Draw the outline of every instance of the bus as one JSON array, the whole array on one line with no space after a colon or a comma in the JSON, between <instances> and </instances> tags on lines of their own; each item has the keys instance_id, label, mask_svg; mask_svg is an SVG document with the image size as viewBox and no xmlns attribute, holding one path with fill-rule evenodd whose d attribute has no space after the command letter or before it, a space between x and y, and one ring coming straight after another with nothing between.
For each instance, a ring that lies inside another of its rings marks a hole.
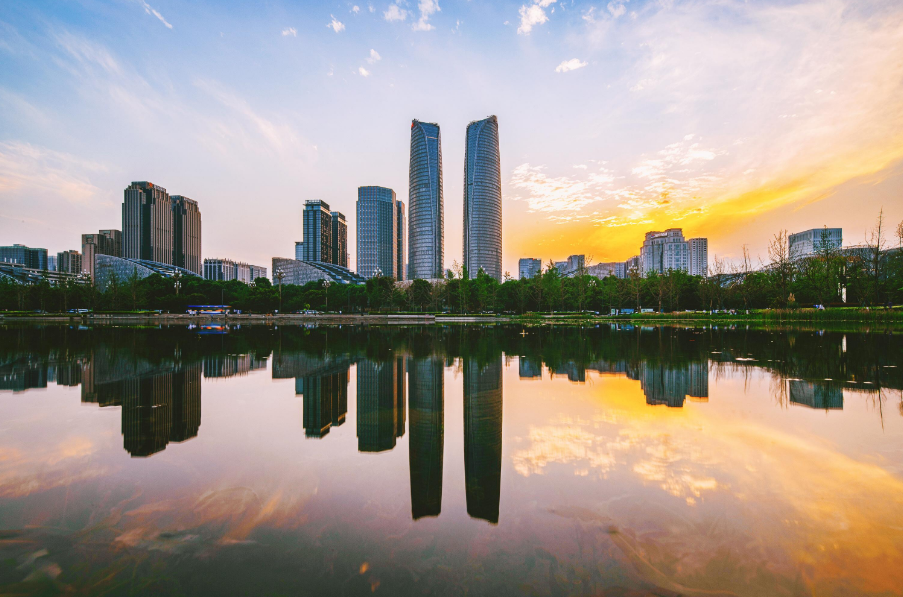
<instances>
[{"instance_id":1,"label":"bus","mask_svg":"<svg viewBox=\"0 0 903 597\"><path fill-rule=\"evenodd\" d=\"M186 312L190 315L228 315L232 310L231 306L227 305L189 305Z\"/></svg>"}]
</instances>

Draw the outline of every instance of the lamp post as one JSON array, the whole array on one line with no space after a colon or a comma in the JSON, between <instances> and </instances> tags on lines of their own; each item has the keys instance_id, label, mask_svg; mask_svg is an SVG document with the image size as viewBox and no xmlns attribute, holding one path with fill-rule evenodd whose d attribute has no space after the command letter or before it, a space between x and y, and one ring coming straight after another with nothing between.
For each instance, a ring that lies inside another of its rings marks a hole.
<instances>
[{"instance_id":1,"label":"lamp post","mask_svg":"<svg viewBox=\"0 0 903 597\"><path fill-rule=\"evenodd\" d=\"M278 269L274 274L279 282L279 290L280 308L280 312L282 309L282 286L283 280L286 276L285 272L281 269Z\"/></svg>"},{"instance_id":2,"label":"lamp post","mask_svg":"<svg viewBox=\"0 0 903 597\"><path fill-rule=\"evenodd\" d=\"M179 295L179 291L181 286L181 273L177 271L173 274L174 285L174 289L177 296Z\"/></svg>"},{"instance_id":3,"label":"lamp post","mask_svg":"<svg viewBox=\"0 0 903 597\"><path fill-rule=\"evenodd\" d=\"M330 287L331 283L328 279L323 281L325 304L324 311L328 311L328 288Z\"/></svg>"}]
</instances>

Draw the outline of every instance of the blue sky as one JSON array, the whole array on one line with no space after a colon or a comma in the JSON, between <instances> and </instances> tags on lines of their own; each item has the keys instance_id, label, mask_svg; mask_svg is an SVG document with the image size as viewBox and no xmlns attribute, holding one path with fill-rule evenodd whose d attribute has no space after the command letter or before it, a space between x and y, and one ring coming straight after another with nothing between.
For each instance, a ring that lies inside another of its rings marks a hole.
<instances>
[{"instance_id":1,"label":"blue sky","mask_svg":"<svg viewBox=\"0 0 903 597\"><path fill-rule=\"evenodd\" d=\"M689 236L709 235L713 252L730 257L745 243L762 256L769 236L779 229L842 225L848 242L861 241L882 206L893 226L902 219L903 101L903 5L896 1L740 2L717 0L626 2L540 1L278 2L257 3L112 0L2 3L0 11L0 242L44 246L53 251L79 247L79 234L119 226L122 190L131 180L149 180L201 202L204 257L229 257L268 266L272 256L292 256L305 199L320 198L352 218L358 185L390 186L406 202L410 119L436 121L442 126L446 208L446 266L460 259L464 133L467 122L493 114L499 116L504 190L504 269L514 272L518 256L560 257L585 252L599 262L634 255L645 230L682 225ZM355 234L349 231L349 250L353 260Z\"/></svg>"}]
</instances>

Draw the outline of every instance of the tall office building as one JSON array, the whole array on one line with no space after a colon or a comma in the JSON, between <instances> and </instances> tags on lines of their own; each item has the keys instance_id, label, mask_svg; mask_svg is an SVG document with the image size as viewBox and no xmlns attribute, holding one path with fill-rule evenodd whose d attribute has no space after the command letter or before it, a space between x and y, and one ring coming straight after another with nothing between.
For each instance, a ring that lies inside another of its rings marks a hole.
<instances>
[{"instance_id":1,"label":"tall office building","mask_svg":"<svg viewBox=\"0 0 903 597\"><path fill-rule=\"evenodd\" d=\"M332 237L332 217L329 204L320 200L307 200L305 204L303 215L303 245L304 261L309 261L333 263L332 250L333 246Z\"/></svg>"},{"instance_id":2,"label":"tall office building","mask_svg":"<svg viewBox=\"0 0 903 597\"><path fill-rule=\"evenodd\" d=\"M365 186L358 189L357 212L357 273L364 278L375 278L377 270L384 276L397 278L397 202L395 192L391 189L374 186Z\"/></svg>"},{"instance_id":3,"label":"tall office building","mask_svg":"<svg viewBox=\"0 0 903 597\"><path fill-rule=\"evenodd\" d=\"M57 253L57 266L56 271L61 272L75 274L80 274L82 271L82 256L78 251L72 250L69 250Z\"/></svg>"},{"instance_id":4,"label":"tall office building","mask_svg":"<svg viewBox=\"0 0 903 597\"><path fill-rule=\"evenodd\" d=\"M434 123L421 122L415 119L411 126L410 166L409 173L409 203L408 254L409 272L408 279L436 279L444 277L444 226L441 145L440 127Z\"/></svg>"},{"instance_id":5,"label":"tall office building","mask_svg":"<svg viewBox=\"0 0 903 597\"><path fill-rule=\"evenodd\" d=\"M82 234L81 240L82 246L82 270L88 272L92 279L94 278L95 259L96 255L108 255L116 257L121 257L122 245L122 235L121 231L113 229L101 230L96 234Z\"/></svg>"},{"instance_id":6,"label":"tall office building","mask_svg":"<svg viewBox=\"0 0 903 597\"><path fill-rule=\"evenodd\" d=\"M496 115L482 120L471 122L467 127L466 133L463 236L464 250L463 262L470 276L475 277L480 269L500 282L502 275L502 204L498 124Z\"/></svg>"},{"instance_id":7,"label":"tall office building","mask_svg":"<svg viewBox=\"0 0 903 597\"><path fill-rule=\"evenodd\" d=\"M689 274L695 276L707 277L708 269L707 270L708 242L707 238L692 238L688 240L689 246Z\"/></svg>"},{"instance_id":8,"label":"tall office building","mask_svg":"<svg viewBox=\"0 0 903 597\"><path fill-rule=\"evenodd\" d=\"M472 517L486 520L491 523L497 523L499 516L500 487L502 449L502 357L498 357L488 364L482 365L474 359L466 360L464 368L464 399L465 477L467 512Z\"/></svg>"},{"instance_id":9,"label":"tall office building","mask_svg":"<svg viewBox=\"0 0 903 597\"><path fill-rule=\"evenodd\" d=\"M47 249L41 248L33 248L20 244L16 244L9 246L4 246L0 247L0 262L5 263L16 263L28 268L44 270L48 268L48 254Z\"/></svg>"},{"instance_id":10,"label":"tall office building","mask_svg":"<svg viewBox=\"0 0 903 597\"><path fill-rule=\"evenodd\" d=\"M344 214L336 211L330 212L332 225L332 259L331 263L347 268L348 264L347 237L347 223Z\"/></svg>"},{"instance_id":11,"label":"tall office building","mask_svg":"<svg viewBox=\"0 0 903 597\"><path fill-rule=\"evenodd\" d=\"M406 279L406 267L407 265L405 256L407 235L406 234L406 217L405 204L400 200L396 200L396 279L401 281Z\"/></svg>"},{"instance_id":12,"label":"tall office building","mask_svg":"<svg viewBox=\"0 0 903 597\"><path fill-rule=\"evenodd\" d=\"M122 258L122 232L117 229L105 229L99 231L100 236L102 236L104 240L104 254Z\"/></svg>"},{"instance_id":13,"label":"tall office building","mask_svg":"<svg viewBox=\"0 0 903 597\"><path fill-rule=\"evenodd\" d=\"M173 213L172 200L164 188L149 182L134 182L125 189L122 210L122 256L126 258L147 260L167 264L173 264Z\"/></svg>"},{"instance_id":14,"label":"tall office building","mask_svg":"<svg viewBox=\"0 0 903 597\"><path fill-rule=\"evenodd\" d=\"M201 213L196 201L180 195L171 195L173 214L173 259L172 264L201 275L203 274L201 254Z\"/></svg>"},{"instance_id":15,"label":"tall office building","mask_svg":"<svg viewBox=\"0 0 903 597\"><path fill-rule=\"evenodd\" d=\"M411 359L408 363L409 447L409 459L412 517L416 519L427 516L438 516L441 510L444 443L444 407L443 360L437 357Z\"/></svg>"},{"instance_id":16,"label":"tall office building","mask_svg":"<svg viewBox=\"0 0 903 597\"><path fill-rule=\"evenodd\" d=\"M665 273L669 270L678 270L689 271L689 243L684 239L681 228L673 228L662 232L647 232L641 250L641 273L645 275L651 272Z\"/></svg>"},{"instance_id":17,"label":"tall office building","mask_svg":"<svg viewBox=\"0 0 903 597\"><path fill-rule=\"evenodd\" d=\"M521 258L519 261L519 279L531 279L542 272L542 264L541 259L535 258Z\"/></svg>"}]
</instances>

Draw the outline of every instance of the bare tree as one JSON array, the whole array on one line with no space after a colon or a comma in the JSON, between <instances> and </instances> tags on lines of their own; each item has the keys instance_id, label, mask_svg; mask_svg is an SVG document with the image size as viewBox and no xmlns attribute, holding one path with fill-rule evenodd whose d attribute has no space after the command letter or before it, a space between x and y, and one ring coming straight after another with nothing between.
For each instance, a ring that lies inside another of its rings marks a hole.
<instances>
[{"instance_id":1,"label":"bare tree","mask_svg":"<svg viewBox=\"0 0 903 597\"><path fill-rule=\"evenodd\" d=\"M869 250L870 270L869 274L872 281L872 286L873 300L874 304L880 304L880 291L882 263L881 262L881 253L886 243L884 235L883 216L883 207L879 212L875 227L871 230L867 245Z\"/></svg>"},{"instance_id":2,"label":"bare tree","mask_svg":"<svg viewBox=\"0 0 903 597\"><path fill-rule=\"evenodd\" d=\"M793 279L795 264L789 248L788 234L785 229L774 235L769 245L768 252L770 261L769 266L773 281L776 303L782 307L787 307L790 295L790 289Z\"/></svg>"}]
</instances>

